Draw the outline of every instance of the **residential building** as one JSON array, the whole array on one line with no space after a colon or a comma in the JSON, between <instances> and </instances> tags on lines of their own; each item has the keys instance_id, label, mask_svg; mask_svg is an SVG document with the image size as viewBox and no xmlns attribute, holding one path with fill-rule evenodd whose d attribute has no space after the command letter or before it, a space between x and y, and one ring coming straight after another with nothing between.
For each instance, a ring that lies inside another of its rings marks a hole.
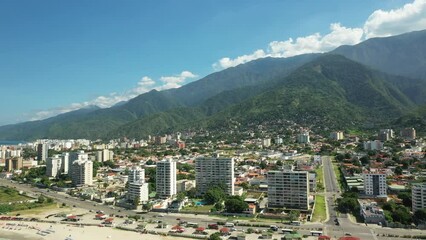
<instances>
[{"instance_id":1,"label":"residential building","mask_svg":"<svg viewBox=\"0 0 426 240\"><path fill-rule=\"evenodd\" d=\"M384 145L382 144L384 143L378 140L373 140L375 141L366 141L363 143L364 149L368 151L369 150L382 150Z\"/></svg>"},{"instance_id":2,"label":"residential building","mask_svg":"<svg viewBox=\"0 0 426 240\"><path fill-rule=\"evenodd\" d=\"M270 147L271 145L271 139L269 138L264 138L262 141L262 146L265 147Z\"/></svg>"},{"instance_id":3,"label":"residential building","mask_svg":"<svg viewBox=\"0 0 426 240\"><path fill-rule=\"evenodd\" d=\"M156 188L157 196L160 198L166 198L171 197L176 194L176 163L174 160L170 159L167 159L157 162L156 179Z\"/></svg>"},{"instance_id":4,"label":"residential building","mask_svg":"<svg viewBox=\"0 0 426 240\"><path fill-rule=\"evenodd\" d=\"M379 170L375 171L365 172L363 173L364 185L364 189L365 195L372 197L387 197L387 188L386 177L386 173Z\"/></svg>"},{"instance_id":5,"label":"residential building","mask_svg":"<svg viewBox=\"0 0 426 240\"><path fill-rule=\"evenodd\" d=\"M89 161L89 157L88 154L83 151L79 151L77 152L73 152L69 153L68 160L68 167L71 167L74 161Z\"/></svg>"},{"instance_id":6,"label":"residential building","mask_svg":"<svg viewBox=\"0 0 426 240\"><path fill-rule=\"evenodd\" d=\"M342 140L344 139L344 135L342 131L335 131L337 132L332 132L330 135L330 139L337 140L335 141Z\"/></svg>"},{"instance_id":7,"label":"residential building","mask_svg":"<svg viewBox=\"0 0 426 240\"><path fill-rule=\"evenodd\" d=\"M378 134L378 140L383 141L388 141L393 138L394 138L394 131L391 129L381 129Z\"/></svg>"},{"instance_id":8,"label":"residential building","mask_svg":"<svg viewBox=\"0 0 426 240\"><path fill-rule=\"evenodd\" d=\"M93 173L93 162L88 160L77 160L72 163L70 171L71 173L71 177L73 185L78 186L92 185Z\"/></svg>"},{"instance_id":9,"label":"residential building","mask_svg":"<svg viewBox=\"0 0 426 240\"><path fill-rule=\"evenodd\" d=\"M306 171L280 170L282 171L269 171L267 175L268 181L268 207L273 208L285 208L290 209L309 210L309 179L308 172Z\"/></svg>"},{"instance_id":10,"label":"residential building","mask_svg":"<svg viewBox=\"0 0 426 240\"><path fill-rule=\"evenodd\" d=\"M412 211L415 212L420 209L425 208L426 208L426 183L418 183L412 185Z\"/></svg>"},{"instance_id":11,"label":"residential building","mask_svg":"<svg viewBox=\"0 0 426 240\"><path fill-rule=\"evenodd\" d=\"M147 202L149 197L149 190L148 183L143 180L140 180L135 182L129 183L128 191L126 196L128 200L133 201L135 201L135 199L139 199L138 205L142 203Z\"/></svg>"},{"instance_id":12,"label":"residential building","mask_svg":"<svg viewBox=\"0 0 426 240\"><path fill-rule=\"evenodd\" d=\"M145 171L144 169L137 166L133 166L130 170L129 173L128 182L131 183L142 181L145 181Z\"/></svg>"},{"instance_id":13,"label":"residential building","mask_svg":"<svg viewBox=\"0 0 426 240\"><path fill-rule=\"evenodd\" d=\"M279 136L278 135L275 139L275 144L279 145L282 144L283 144L283 139Z\"/></svg>"},{"instance_id":14,"label":"residential building","mask_svg":"<svg viewBox=\"0 0 426 240\"><path fill-rule=\"evenodd\" d=\"M367 200L363 200L359 199L358 201L360 205L360 214L363 218L365 223L368 223L378 224L380 223L385 225L386 221L383 209L379 208L376 202L372 202Z\"/></svg>"},{"instance_id":15,"label":"residential building","mask_svg":"<svg viewBox=\"0 0 426 240\"><path fill-rule=\"evenodd\" d=\"M309 173L309 191L311 192L315 192L316 190L317 185L316 182L317 177L315 173ZM321 182L323 182L323 179L320 179Z\"/></svg>"},{"instance_id":16,"label":"residential building","mask_svg":"<svg viewBox=\"0 0 426 240\"><path fill-rule=\"evenodd\" d=\"M310 139L309 132L304 132L297 135L297 142L300 143L309 143L310 141Z\"/></svg>"},{"instance_id":17,"label":"residential building","mask_svg":"<svg viewBox=\"0 0 426 240\"><path fill-rule=\"evenodd\" d=\"M48 145L44 143L41 143L37 145L37 159L39 163L41 162L45 162L48 156Z\"/></svg>"},{"instance_id":18,"label":"residential building","mask_svg":"<svg viewBox=\"0 0 426 240\"><path fill-rule=\"evenodd\" d=\"M48 177L52 177L55 178L61 174L61 172L62 160L60 155L55 155L46 159L46 174Z\"/></svg>"},{"instance_id":19,"label":"residential building","mask_svg":"<svg viewBox=\"0 0 426 240\"><path fill-rule=\"evenodd\" d=\"M413 128L405 128L400 131L400 133L401 137L408 140L412 140L416 139L416 130Z\"/></svg>"},{"instance_id":20,"label":"residential building","mask_svg":"<svg viewBox=\"0 0 426 240\"><path fill-rule=\"evenodd\" d=\"M196 181L194 180L182 179L177 181L177 193L183 192L187 191L192 188L195 188L196 184Z\"/></svg>"},{"instance_id":21,"label":"residential building","mask_svg":"<svg viewBox=\"0 0 426 240\"><path fill-rule=\"evenodd\" d=\"M22 169L23 165L23 159L21 158L14 158L10 159L6 159L5 162L5 170L8 172L15 171L13 170L18 170Z\"/></svg>"},{"instance_id":22,"label":"residential building","mask_svg":"<svg viewBox=\"0 0 426 240\"><path fill-rule=\"evenodd\" d=\"M234 174L234 158L224 158L217 155L214 157L203 157L197 158L195 162L196 182L197 194L202 195L206 193L209 188L213 185L218 184L223 184L226 189L225 191L227 195L234 195L234 185L235 181Z\"/></svg>"},{"instance_id":23,"label":"residential building","mask_svg":"<svg viewBox=\"0 0 426 240\"><path fill-rule=\"evenodd\" d=\"M64 174L68 174L69 170L70 166L69 168L70 160L69 161L70 156L69 153L62 153L61 156L61 172Z\"/></svg>"}]
</instances>

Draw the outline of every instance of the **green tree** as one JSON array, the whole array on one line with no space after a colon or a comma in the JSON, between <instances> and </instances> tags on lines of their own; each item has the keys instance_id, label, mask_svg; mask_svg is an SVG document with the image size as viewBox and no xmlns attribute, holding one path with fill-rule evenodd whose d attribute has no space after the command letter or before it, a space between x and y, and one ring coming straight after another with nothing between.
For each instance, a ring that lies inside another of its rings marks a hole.
<instances>
[{"instance_id":1,"label":"green tree","mask_svg":"<svg viewBox=\"0 0 426 240\"><path fill-rule=\"evenodd\" d=\"M224 208L223 204L220 202L219 202L215 204L214 207L217 211L222 211Z\"/></svg>"},{"instance_id":2,"label":"green tree","mask_svg":"<svg viewBox=\"0 0 426 240\"><path fill-rule=\"evenodd\" d=\"M238 197L229 197L225 202L225 206L226 212L231 213L241 213L248 208L248 204Z\"/></svg>"},{"instance_id":3,"label":"green tree","mask_svg":"<svg viewBox=\"0 0 426 240\"><path fill-rule=\"evenodd\" d=\"M393 172L397 175L402 175L403 171L402 167L398 166L394 169L396 170Z\"/></svg>"},{"instance_id":4,"label":"green tree","mask_svg":"<svg viewBox=\"0 0 426 240\"><path fill-rule=\"evenodd\" d=\"M137 206L135 207L139 206L140 202L140 197L135 197L137 198L134 198L133 202L134 206Z\"/></svg>"},{"instance_id":5,"label":"green tree","mask_svg":"<svg viewBox=\"0 0 426 240\"><path fill-rule=\"evenodd\" d=\"M402 192L398 194L398 198L402 200L403 205L409 208L413 207L412 206L412 201L411 194L408 192Z\"/></svg>"},{"instance_id":6,"label":"green tree","mask_svg":"<svg viewBox=\"0 0 426 240\"><path fill-rule=\"evenodd\" d=\"M294 221L299 219L300 213L301 212L296 210L292 210L290 211L288 216L290 221Z\"/></svg>"},{"instance_id":7,"label":"green tree","mask_svg":"<svg viewBox=\"0 0 426 240\"><path fill-rule=\"evenodd\" d=\"M217 232L212 234L211 234L208 239L209 240L221 240L221 236L219 232Z\"/></svg>"},{"instance_id":8,"label":"green tree","mask_svg":"<svg viewBox=\"0 0 426 240\"><path fill-rule=\"evenodd\" d=\"M361 163L363 164L361 165L368 165L369 163L369 158L366 156L364 156L360 158Z\"/></svg>"},{"instance_id":9,"label":"green tree","mask_svg":"<svg viewBox=\"0 0 426 240\"><path fill-rule=\"evenodd\" d=\"M186 196L185 192L181 192L176 195L176 200L180 202L184 200Z\"/></svg>"},{"instance_id":10,"label":"green tree","mask_svg":"<svg viewBox=\"0 0 426 240\"><path fill-rule=\"evenodd\" d=\"M425 223L426 221L426 208L424 208L417 210L414 214L414 215L413 219L416 224L423 223Z\"/></svg>"},{"instance_id":11,"label":"green tree","mask_svg":"<svg viewBox=\"0 0 426 240\"><path fill-rule=\"evenodd\" d=\"M205 193L204 198L204 200L209 204L214 204L223 200L226 198L226 194L225 194L224 190L219 187L216 186L211 188Z\"/></svg>"}]
</instances>

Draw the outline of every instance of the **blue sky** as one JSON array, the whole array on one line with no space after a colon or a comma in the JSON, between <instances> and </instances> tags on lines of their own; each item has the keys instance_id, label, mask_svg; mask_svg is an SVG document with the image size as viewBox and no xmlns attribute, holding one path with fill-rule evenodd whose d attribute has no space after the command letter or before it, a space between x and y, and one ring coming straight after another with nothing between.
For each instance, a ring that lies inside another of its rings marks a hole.
<instances>
[{"instance_id":1,"label":"blue sky","mask_svg":"<svg viewBox=\"0 0 426 240\"><path fill-rule=\"evenodd\" d=\"M286 57L307 52L325 52L341 44L355 44L370 37L385 36L426 28L426 0L364 0L361 5L359 0L312 0L308 1L258 0L202 0L137 1L83 0L64 1L2 0L0 4L0 93L0 125L44 118L57 114L93 104L106 107L154 88L165 89L180 86L203 77L213 72L261 57Z\"/></svg>"}]
</instances>

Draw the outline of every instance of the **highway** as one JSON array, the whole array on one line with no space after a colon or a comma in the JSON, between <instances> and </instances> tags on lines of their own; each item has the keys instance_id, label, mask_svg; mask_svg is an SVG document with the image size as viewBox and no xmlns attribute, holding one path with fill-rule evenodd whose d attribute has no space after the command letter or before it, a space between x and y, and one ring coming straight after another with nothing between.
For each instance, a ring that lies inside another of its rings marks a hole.
<instances>
[{"instance_id":1,"label":"highway","mask_svg":"<svg viewBox=\"0 0 426 240\"><path fill-rule=\"evenodd\" d=\"M359 237L363 240L402 239L404 238L390 238L381 236L383 234L406 235L426 235L425 231L416 230L396 229L385 228L375 225L371 225L357 224L350 221L347 215L343 214L338 215L335 209L335 199L340 196L339 186L334 173L332 163L330 157L323 157L324 180L325 186L325 194L327 201L328 213L329 219L325 224L319 223L308 223L296 227L294 226L271 222L270 224L278 226L280 228L295 228L302 234L310 234L310 230L315 230L319 228L323 228L325 234L337 238L342 236L346 233ZM4 179L0 179L0 185L11 187L24 191L36 197L41 194L53 198L58 202L79 208L88 210L103 210L107 215L121 216L136 215L136 211L128 210L115 206L113 209L109 206L96 203L92 201L83 201L62 193L58 193L51 190L35 188L27 184L20 184ZM173 213L164 213L151 212L139 215L147 220L160 220L170 225L174 225L178 223L180 219L189 222L194 222L204 227L211 223L216 223L219 221L225 221L225 218L221 218L205 215L201 215ZM337 217L341 226L336 226L334 221ZM250 227L236 226L237 229L244 230ZM266 229L269 227L251 227L254 229ZM242 220L239 222L247 222ZM376 236L378 233L380 236Z\"/></svg>"}]
</instances>

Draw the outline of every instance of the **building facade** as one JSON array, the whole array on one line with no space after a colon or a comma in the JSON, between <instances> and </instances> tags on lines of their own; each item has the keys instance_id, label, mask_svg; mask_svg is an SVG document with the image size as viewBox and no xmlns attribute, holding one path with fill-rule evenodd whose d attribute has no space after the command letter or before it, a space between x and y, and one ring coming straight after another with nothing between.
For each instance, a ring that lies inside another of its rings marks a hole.
<instances>
[{"instance_id":1,"label":"building facade","mask_svg":"<svg viewBox=\"0 0 426 240\"><path fill-rule=\"evenodd\" d=\"M13 170L18 170L22 169L23 165L23 159L21 158L14 158L10 159L6 159L5 162L5 170L8 172L15 171Z\"/></svg>"},{"instance_id":2,"label":"building facade","mask_svg":"<svg viewBox=\"0 0 426 240\"><path fill-rule=\"evenodd\" d=\"M145 170L142 168L135 166L131 168L129 172L128 182L131 183L142 181L145 181Z\"/></svg>"},{"instance_id":3,"label":"building facade","mask_svg":"<svg viewBox=\"0 0 426 240\"><path fill-rule=\"evenodd\" d=\"M300 143L310 143L310 137L308 132L304 132L297 135L297 142Z\"/></svg>"},{"instance_id":4,"label":"building facade","mask_svg":"<svg viewBox=\"0 0 426 240\"><path fill-rule=\"evenodd\" d=\"M136 204L138 205L142 203L147 202L149 197L149 190L148 183L141 180L140 181L129 183L128 191L126 196L129 201L135 201L136 199L140 199L139 200Z\"/></svg>"},{"instance_id":5,"label":"building facade","mask_svg":"<svg viewBox=\"0 0 426 240\"><path fill-rule=\"evenodd\" d=\"M342 140L344 139L344 135L342 131L335 131L337 132L332 132L330 135L330 139L337 140L335 141Z\"/></svg>"},{"instance_id":6,"label":"building facade","mask_svg":"<svg viewBox=\"0 0 426 240\"><path fill-rule=\"evenodd\" d=\"M177 193L176 188L176 162L171 159L167 159L157 162L156 181L156 188L157 196L160 198L166 198L171 197Z\"/></svg>"},{"instance_id":7,"label":"building facade","mask_svg":"<svg viewBox=\"0 0 426 240\"><path fill-rule=\"evenodd\" d=\"M412 187L412 209L413 213L423 208L426 208L426 183L420 183L416 184L413 184Z\"/></svg>"},{"instance_id":8,"label":"building facade","mask_svg":"<svg viewBox=\"0 0 426 240\"><path fill-rule=\"evenodd\" d=\"M387 188L386 177L386 173L380 172L365 172L364 174L363 172L364 184L364 189L365 195L372 197L387 197Z\"/></svg>"},{"instance_id":9,"label":"building facade","mask_svg":"<svg viewBox=\"0 0 426 240\"><path fill-rule=\"evenodd\" d=\"M235 181L234 174L234 158L223 158L218 156L216 157L205 157L197 158L195 162L196 184L197 191L197 195L201 195L205 194L212 185L219 184L223 184L225 188L225 193L228 195L234 195L234 185Z\"/></svg>"},{"instance_id":10,"label":"building facade","mask_svg":"<svg viewBox=\"0 0 426 240\"><path fill-rule=\"evenodd\" d=\"M407 140L412 140L416 139L416 130L413 128L405 128L400 131L400 133L401 137Z\"/></svg>"},{"instance_id":11,"label":"building facade","mask_svg":"<svg viewBox=\"0 0 426 240\"><path fill-rule=\"evenodd\" d=\"M77 160L72 163L71 168L71 170L70 168L72 182L74 186L79 186L92 185L93 180L93 162L88 160Z\"/></svg>"},{"instance_id":12,"label":"building facade","mask_svg":"<svg viewBox=\"0 0 426 240\"><path fill-rule=\"evenodd\" d=\"M283 171L269 171L267 175L268 185L268 207L273 208L282 208L304 210L309 210L309 176L307 171L281 170Z\"/></svg>"},{"instance_id":13,"label":"building facade","mask_svg":"<svg viewBox=\"0 0 426 240\"><path fill-rule=\"evenodd\" d=\"M38 162L45 162L48 156L48 145L44 143L41 143L37 145L37 158Z\"/></svg>"},{"instance_id":14,"label":"building facade","mask_svg":"<svg viewBox=\"0 0 426 240\"><path fill-rule=\"evenodd\" d=\"M52 177L55 178L61 174L61 170L62 160L60 156L59 155L55 155L55 156L47 158L46 163L46 174L48 177Z\"/></svg>"}]
</instances>

